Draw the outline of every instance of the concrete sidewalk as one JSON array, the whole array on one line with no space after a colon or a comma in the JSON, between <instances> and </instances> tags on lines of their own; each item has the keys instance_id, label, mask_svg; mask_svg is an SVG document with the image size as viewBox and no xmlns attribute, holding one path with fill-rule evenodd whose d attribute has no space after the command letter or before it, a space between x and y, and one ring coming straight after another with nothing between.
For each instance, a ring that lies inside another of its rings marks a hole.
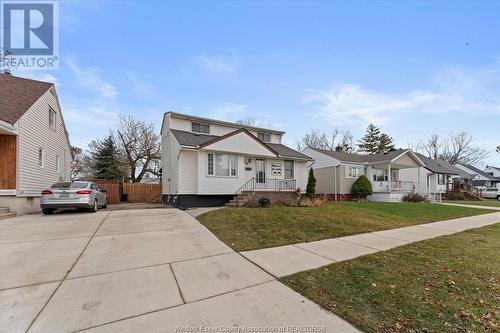
<instances>
[{"instance_id":1,"label":"concrete sidewalk","mask_svg":"<svg viewBox=\"0 0 500 333\"><path fill-rule=\"evenodd\" d=\"M500 222L500 212L487 214L430 223L401 228L355 235L306 243L302 243L258 250L242 252L241 254L273 276L277 278L303 271L316 268L336 262L344 261L368 254L386 250L414 242L452 234L470 229L482 227Z\"/></svg>"},{"instance_id":2,"label":"concrete sidewalk","mask_svg":"<svg viewBox=\"0 0 500 333\"><path fill-rule=\"evenodd\" d=\"M225 245L190 215L178 209L149 209L91 213L64 213L51 216L27 215L6 220L0 224L0 332L74 332L78 331L107 332L167 332L192 331L196 329L234 331L235 326L254 331L278 331L285 326L293 330L305 329L329 332L360 332L348 323L277 281L270 275Z\"/></svg>"},{"instance_id":3,"label":"concrete sidewalk","mask_svg":"<svg viewBox=\"0 0 500 333\"><path fill-rule=\"evenodd\" d=\"M495 210L499 210L500 212L500 207L490 206L484 206L471 204L453 203L440 203L443 205L455 206L471 208L486 209Z\"/></svg>"}]
</instances>

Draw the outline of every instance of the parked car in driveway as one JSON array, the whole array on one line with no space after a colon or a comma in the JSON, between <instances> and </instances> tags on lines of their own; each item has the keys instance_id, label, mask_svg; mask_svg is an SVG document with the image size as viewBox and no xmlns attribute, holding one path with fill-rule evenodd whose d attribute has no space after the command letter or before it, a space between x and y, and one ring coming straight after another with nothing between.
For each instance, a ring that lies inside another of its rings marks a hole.
<instances>
[{"instance_id":1,"label":"parked car in driveway","mask_svg":"<svg viewBox=\"0 0 500 333\"><path fill-rule=\"evenodd\" d=\"M93 212L97 212L98 208L107 208L107 201L106 190L102 189L94 183L85 181L73 181L71 182L58 182L54 184L49 188L42 191L40 200L42 212L47 215L52 213L57 209L87 209Z\"/></svg>"},{"instance_id":2,"label":"parked car in driveway","mask_svg":"<svg viewBox=\"0 0 500 333\"><path fill-rule=\"evenodd\" d=\"M485 198L496 199L500 201L500 189L496 187L487 187L489 188L482 189L482 197Z\"/></svg>"}]
</instances>

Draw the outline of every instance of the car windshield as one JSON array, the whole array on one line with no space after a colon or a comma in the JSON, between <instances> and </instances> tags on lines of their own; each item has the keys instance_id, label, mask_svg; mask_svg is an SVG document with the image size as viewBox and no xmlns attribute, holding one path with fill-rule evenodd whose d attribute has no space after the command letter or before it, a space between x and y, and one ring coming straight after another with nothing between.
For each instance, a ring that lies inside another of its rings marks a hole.
<instances>
[{"instance_id":1,"label":"car windshield","mask_svg":"<svg viewBox=\"0 0 500 333\"><path fill-rule=\"evenodd\" d=\"M87 182L59 182L52 185L51 188L58 189L77 189L86 188L88 184Z\"/></svg>"}]
</instances>

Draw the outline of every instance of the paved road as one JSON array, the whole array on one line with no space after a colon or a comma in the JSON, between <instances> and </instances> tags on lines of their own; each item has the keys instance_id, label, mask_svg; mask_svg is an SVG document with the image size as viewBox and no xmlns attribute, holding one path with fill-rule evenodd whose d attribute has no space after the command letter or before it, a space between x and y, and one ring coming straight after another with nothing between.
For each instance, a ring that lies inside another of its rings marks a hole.
<instances>
[{"instance_id":1,"label":"paved road","mask_svg":"<svg viewBox=\"0 0 500 333\"><path fill-rule=\"evenodd\" d=\"M101 332L177 332L197 330L201 327L228 331L234 325L250 329L258 327L259 331L277 331L283 326L306 326L325 327L327 332L358 332L353 327L280 283L272 276L226 246L187 213L176 209L150 209L91 213L67 213L50 216L30 215L4 220L0 225L0 332L72 332L76 331Z\"/></svg>"}]
</instances>

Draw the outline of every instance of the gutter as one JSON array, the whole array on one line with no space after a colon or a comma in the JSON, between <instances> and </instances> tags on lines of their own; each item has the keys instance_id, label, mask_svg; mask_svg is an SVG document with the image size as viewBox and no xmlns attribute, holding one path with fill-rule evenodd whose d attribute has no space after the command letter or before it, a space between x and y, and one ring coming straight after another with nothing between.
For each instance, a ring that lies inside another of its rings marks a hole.
<instances>
[{"instance_id":1,"label":"gutter","mask_svg":"<svg viewBox=\"0 0 500 333\"><path fill-rule=\"evenodd\" d=\"M13 135L18 135L18 131L17 127L12 124L9 123L2 120L0 120L0 129L2 129L8 132Z\"/></svg>"}]
</instances>

